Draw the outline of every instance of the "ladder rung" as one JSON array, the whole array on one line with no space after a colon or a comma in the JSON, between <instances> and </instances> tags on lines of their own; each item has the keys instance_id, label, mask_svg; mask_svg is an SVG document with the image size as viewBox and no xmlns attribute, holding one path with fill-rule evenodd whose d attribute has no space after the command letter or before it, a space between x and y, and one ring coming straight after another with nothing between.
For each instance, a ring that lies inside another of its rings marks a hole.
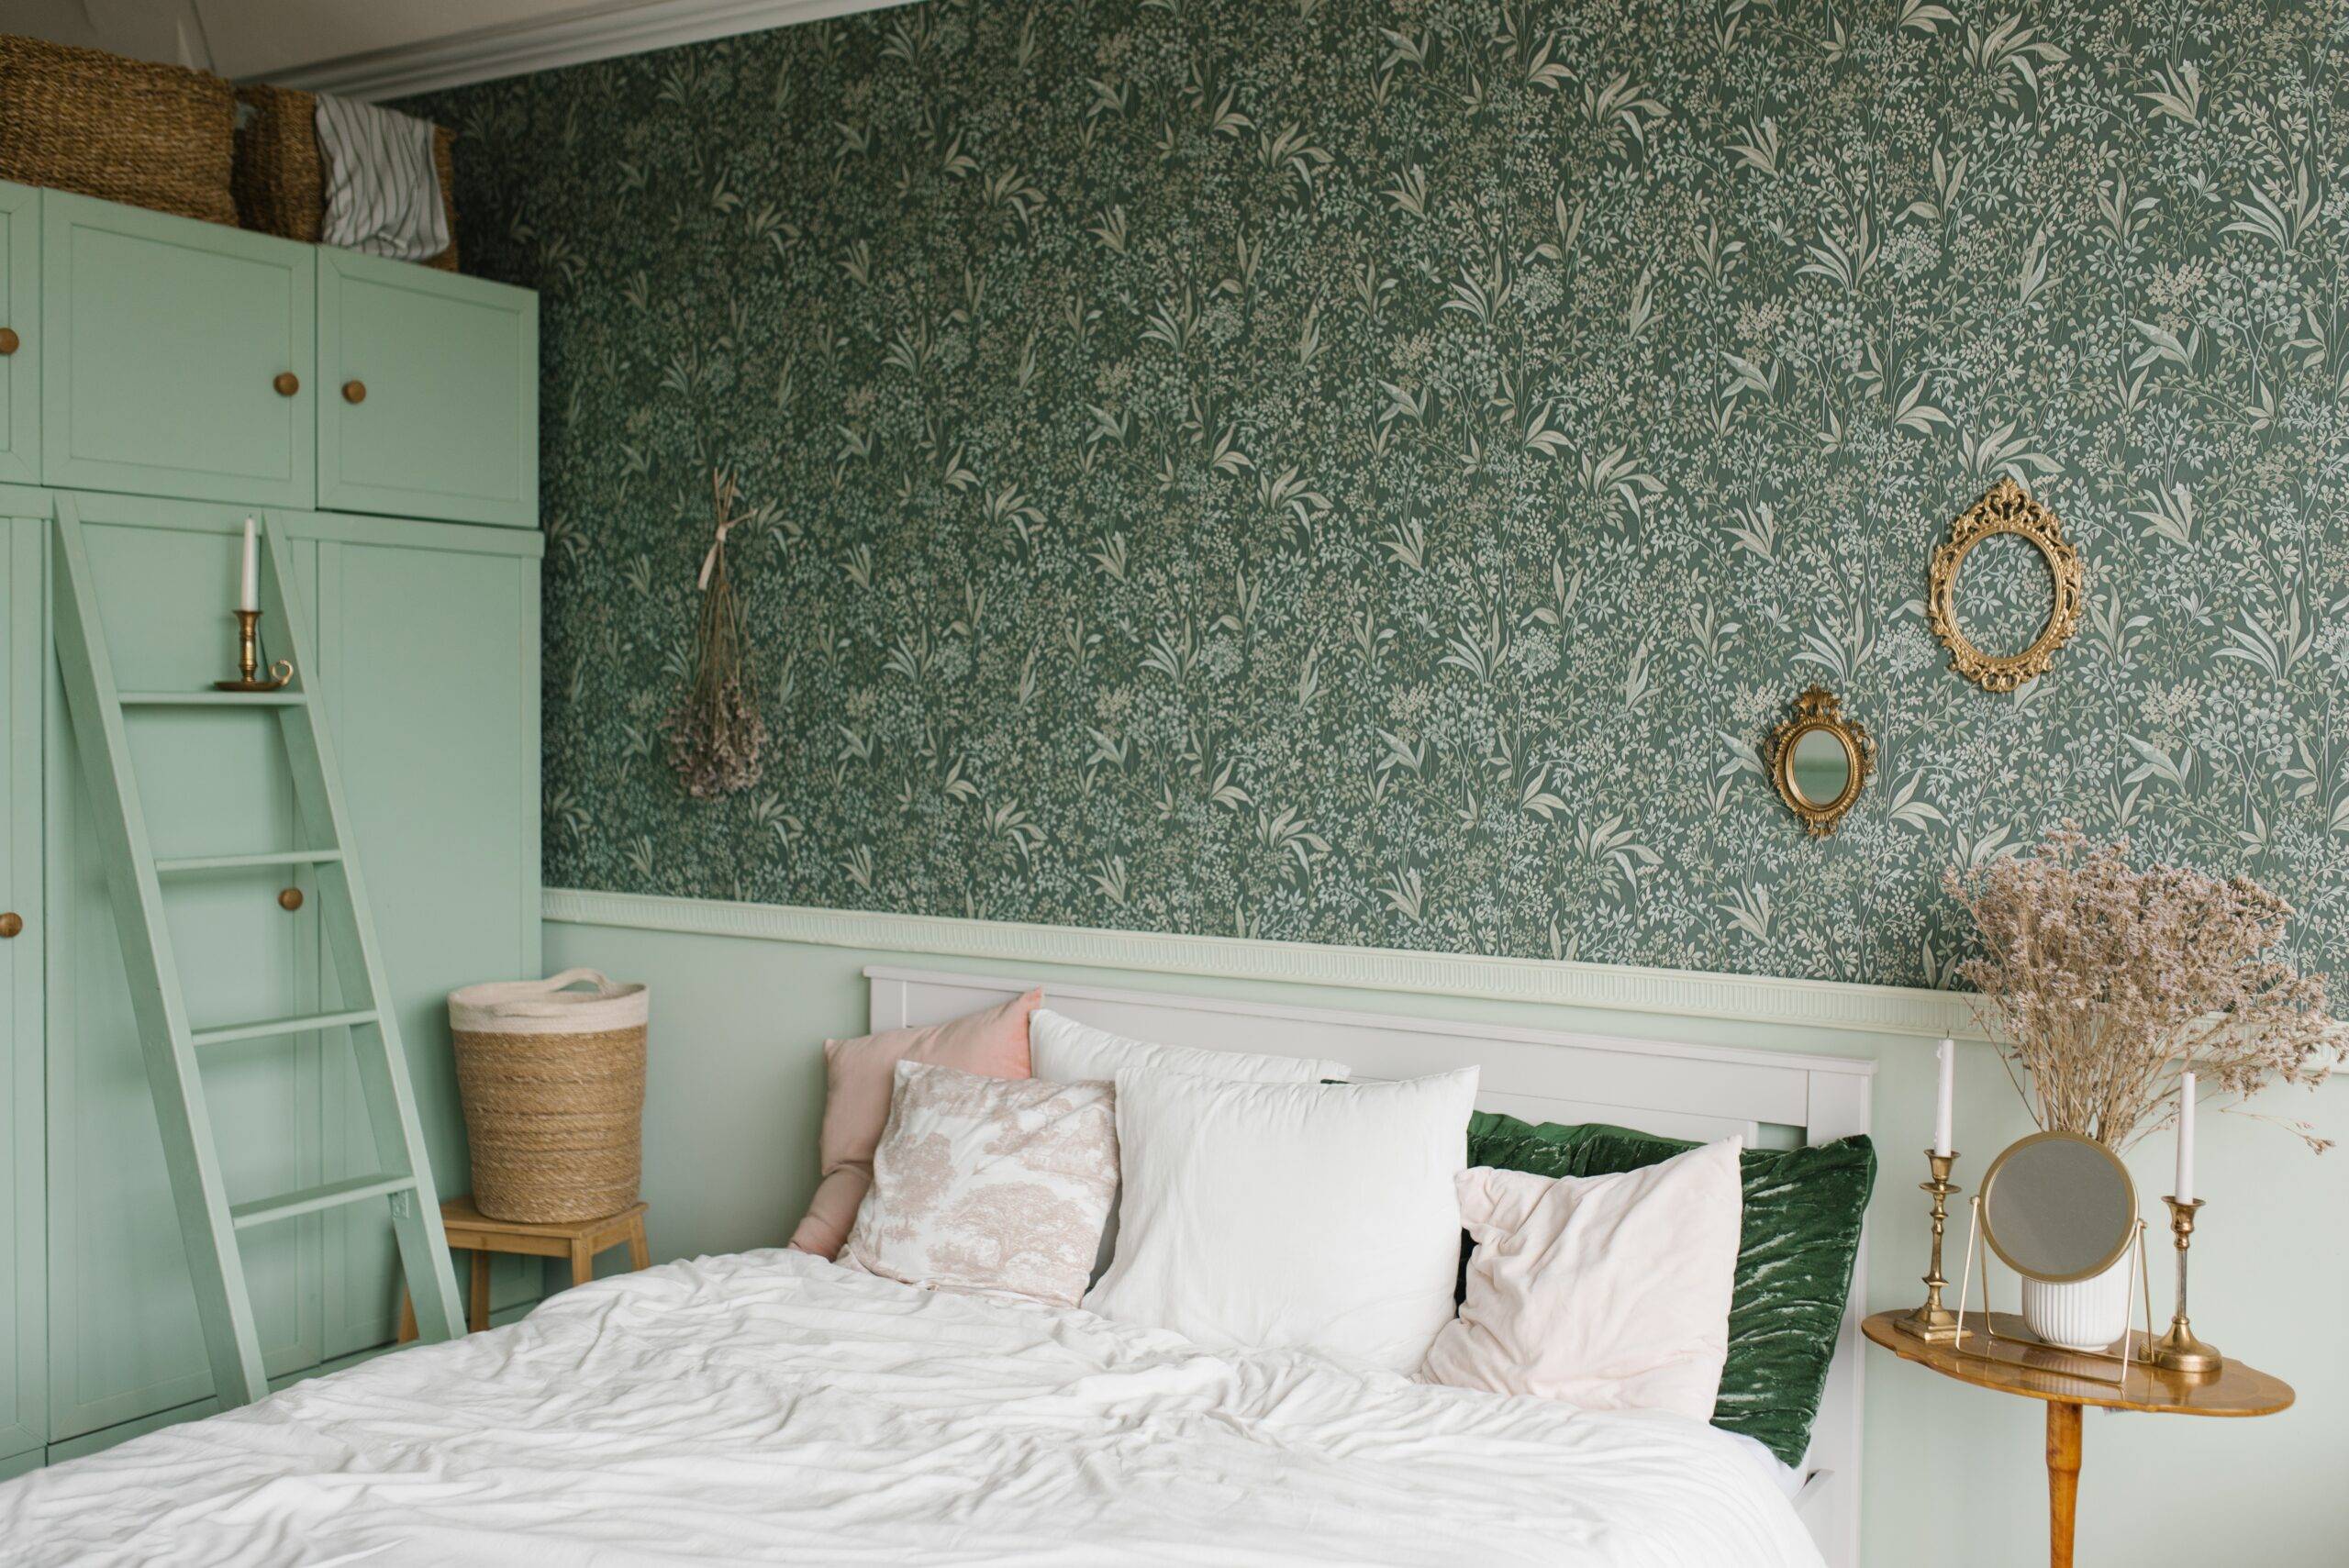
<instances>
[{"instance_id":1,"label":"ladder rung","mask_svg":"<svg viewBox=\"0 0 2349 1568\"><path fill-rule=\"evenodd\" d=\"M378 1021L378 1012L373 1008L298 1016L192 1031L192 1044L201 1047L248 1040L293 1035L325 1029Z\"/></svg>"},{"instance_id":2,"label":"ladder rung","mask_svg":"<svg viewBox=\"0 0 2349 1568\"><path fill-rule=\"evenodd\" d=\"M233 1227L239 1230L330 1207L351 1204L374 1197L414 1189L417 1184L414 1176L389 1176L377 1174L333 1182L273 1197L232 1206L229 1210Z\"/></svg>"},{"instance_id":3,"label":"ladder rung","mask_svg":"<svg viewBox=\"0 0 2349 1568\"><path fill-rule=\"evenodd\" d=\"M165 875L284 865L298 865L339 862L342 857L340 850L301 850L249 854L165 858L157 860L154 865L159 874Z\"/></svg>"},{"instance_id":4,"label":"ladder rung","mask_svg":"<svg viewBox=\"0 0 2349 1568\"><path fill-rule=\"evenodd\" d=\"M295 690L260 693L227 692L122 692L117 698L122 706L279 706L298 705L306 701L306 693Z\"/></svg>"}]
</instances>

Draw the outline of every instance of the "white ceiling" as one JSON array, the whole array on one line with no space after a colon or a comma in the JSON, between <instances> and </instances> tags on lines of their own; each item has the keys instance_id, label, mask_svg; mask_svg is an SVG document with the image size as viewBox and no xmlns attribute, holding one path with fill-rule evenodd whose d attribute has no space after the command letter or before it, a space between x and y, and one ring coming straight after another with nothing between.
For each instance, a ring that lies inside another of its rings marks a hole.
<instances>
[{"instance_id":1,"label":"white ceiling","mask_svg":"<svg viewBox=\"0 0 2349 1568\"><path fill-rule=\"evenodd\" d=\"M370 97L383 97L903 3L899 0L0 0L0 29L141 58L199 67L238 79L262 79Z\"/></svg>"}]
</instances>

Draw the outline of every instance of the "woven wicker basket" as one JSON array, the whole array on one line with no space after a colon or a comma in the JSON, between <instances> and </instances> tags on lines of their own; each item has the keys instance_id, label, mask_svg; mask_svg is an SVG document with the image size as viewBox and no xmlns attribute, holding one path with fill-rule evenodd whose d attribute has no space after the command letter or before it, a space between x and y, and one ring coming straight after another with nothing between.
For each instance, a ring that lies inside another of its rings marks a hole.
<instances>
[{"instance_id":1,"label":"woven wicker basket","mask_svg":"<svg viewBox=\"0 0 2349 1568\"><path fill-rule=\"evenodd\" d=\"M77 193L233 227L239 219L230 189L234 126L234 92L228 82L206 73L0 33L0 179Z\"/></svg>"},{"instance_id":2,"label":"woven wicker basket","mask_svg":"<svg viewBox=\"0 0 2349 1568\"><path fill-rule=\"evenodd\" d=\"M233 187L236 210L244 228L308 243L318 242L324 217L324 166L316 134L316 95L299 90L249 83L235 88L235 96L247 109L236 129ZM453 132L435 127L434 159L451 239L450 248L422 264L454 272L458 265L457 225L454 197Z\"/></svg>"},{"instance_id":3,"label":"woven wicker basket","mask_svg":"<svg viewBox=\"0 0 2349 1568\"><path fill-rule=\"evenodd\" d=\"M615 984L593 970L573 969L543 981L482 984L458 990L449 996L456 1068L470 1142L473 1203L483 1215L495 1219L542 1223L602 1218L633 1205L639 1194L649 995L642 984ZM569 989L593 982L593 994Z\"/></svg>"}]
</instances>

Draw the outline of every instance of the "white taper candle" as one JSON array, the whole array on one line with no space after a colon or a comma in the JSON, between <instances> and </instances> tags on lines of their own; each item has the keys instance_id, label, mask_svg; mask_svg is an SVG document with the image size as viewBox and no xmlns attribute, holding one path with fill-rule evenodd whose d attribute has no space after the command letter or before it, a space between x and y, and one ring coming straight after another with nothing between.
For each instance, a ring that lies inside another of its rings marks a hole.
<instances>
[{"instance_id":1,"label":"white taper candle","mask_svg":"<svg viewBox=\"0 0 2349 1568\"><path fill-rule=\"evenodd\" d=\"M2181 1073L2174 1196L2180 1205L2190 1204L2194 1199L2195 1128L2197 1075L2189 1070Z\"/></svg>"},{"instance_id":2,"label":"white taper candle","mask_svg":"<svg viewBox=\"0 0 2349 1568\"><path fill-rule=\"evenodd\" d=\"M249 516L244 522L239 595L238 608L246 611L258 611L258 548L256 521Z\"/></svg>"},{"instance_id":3,"label":"white taper candle","mask_svg":"<svg viewBox=\"0 0 2349 1568\"><path fill-rule=\"evenodd\" d=\"M1940 1043L1937 1052L1938 1069L1938 1089L1932 1150L1935 1156L1949 1156L1953 1151L1954 1073L1954 1040L1945 1037Z\"/></svg>"}]
</instances>

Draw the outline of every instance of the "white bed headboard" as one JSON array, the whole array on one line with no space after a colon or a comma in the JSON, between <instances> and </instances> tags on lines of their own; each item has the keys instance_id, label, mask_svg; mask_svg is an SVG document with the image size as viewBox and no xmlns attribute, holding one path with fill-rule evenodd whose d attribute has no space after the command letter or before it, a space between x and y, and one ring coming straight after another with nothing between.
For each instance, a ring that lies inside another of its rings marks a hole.
<instances>
[{"instance_id":1,"label":"white bed headboard","mask_svg":"<svg viewBox=\"0 0 2349 1568\"><path fill-rule=\"evenodd\" d=\"M1070 1018L1135 1038L1195 1048L1327 1058L1349 1062L1364 1077L1403 1077L1480 1064L1479 1106L1537 1121L1608 1121L1665 1136L1710 1140L1739 1134L1750 1146L1825 1141L1869 1130L1873 1061L1548 1031L1386 1014L1232 1001L1174 994L1052 984L1045 986L1048 1006ZM1867 1264L1865 1235L1837 1351L1803 1468L1808 1477L1797 1507L1831 1568L1858 1568L1863 1350L1859 1331ZM867 968L874 1029L941 1022L1019 995L1037 983L1030 980L874 966Z\"/></svg>"}]
</instances>

